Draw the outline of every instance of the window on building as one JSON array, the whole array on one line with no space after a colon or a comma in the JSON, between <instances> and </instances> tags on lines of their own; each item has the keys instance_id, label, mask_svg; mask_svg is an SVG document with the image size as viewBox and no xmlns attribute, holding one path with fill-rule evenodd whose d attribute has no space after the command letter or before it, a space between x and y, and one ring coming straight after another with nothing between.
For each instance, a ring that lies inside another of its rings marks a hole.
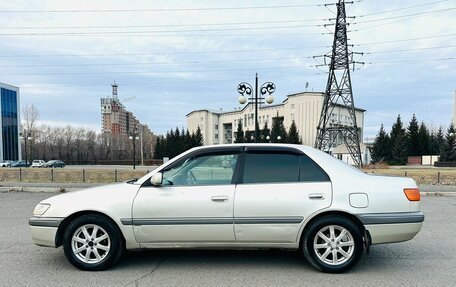
<instances>
[{"instance_id":1,"label":"window on building","mask_svg":"<svg viewBox=\"0 0 456 287\"><path fill-rule=\"evenodd\" d=\"M291 120L294 121L295 120L295 116L293 112L291 115Z\"/></svg>"},{"instance_id":2,"label":"window on building","mask_svg":"<svg viewBox=\"0 0 456 287\"><path fill-rule=\"evenodd\" d=\"M214 135L215 139L218 139L218 137L219 139L218 134L216 134Z\"/></svg>"},{"instance_id":3,"label":"window on building","mask_svg":"<svg viewBox=\"0 0 456 287\"><path fill-rule=\"evenodd\" d=\"M215 128L215 130L218 130L218 125L216 123Z\"/></svg>"},{"instance_id":4,"label":"window on building","mask_svg":"<svg viewBox=\"0 0 456 287\"><path fill-rule=\"evenodd\" d=\"M295 108L295 104L291 104L291 109L294 109Z\"/></svg>"}]
</instances>

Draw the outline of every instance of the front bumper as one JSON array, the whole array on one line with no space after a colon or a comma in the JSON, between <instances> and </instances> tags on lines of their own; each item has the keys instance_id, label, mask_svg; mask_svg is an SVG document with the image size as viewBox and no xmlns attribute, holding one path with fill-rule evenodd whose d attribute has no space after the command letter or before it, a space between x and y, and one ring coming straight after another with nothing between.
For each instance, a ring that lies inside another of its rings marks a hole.
<instances>
[{"instance_id":1,"label":"front bumper","mask_svg":"<svg viewBox=\"0 0 456 287\"><path fill-rule=\"evenodd\" d=\"M29 219L29 225L30 225L32 241L33 243L41 246L56 247L56 240L57 231L59 226L63 220L63 218L39 217L34 217Z\"/></svg>"}]
</instances>

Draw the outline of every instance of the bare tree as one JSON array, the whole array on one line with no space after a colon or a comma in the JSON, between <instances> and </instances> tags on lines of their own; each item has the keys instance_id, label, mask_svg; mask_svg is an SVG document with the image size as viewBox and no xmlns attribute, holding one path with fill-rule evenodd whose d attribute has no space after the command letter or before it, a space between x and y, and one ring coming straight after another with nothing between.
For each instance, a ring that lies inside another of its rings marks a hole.
<instances>
[{"instance_id":1,"label":"bare tree","mask_svg":"<svg viewBox=\"0 0 456 287\"><path fill-rule=\"evenodd\" d=\"M22 125L23 129L25 129L30 132L34 131L36 127L36 123L39 118L39 112L37 108L34 104L28 104L22 107Z\"/></svg>"}]
</instances>

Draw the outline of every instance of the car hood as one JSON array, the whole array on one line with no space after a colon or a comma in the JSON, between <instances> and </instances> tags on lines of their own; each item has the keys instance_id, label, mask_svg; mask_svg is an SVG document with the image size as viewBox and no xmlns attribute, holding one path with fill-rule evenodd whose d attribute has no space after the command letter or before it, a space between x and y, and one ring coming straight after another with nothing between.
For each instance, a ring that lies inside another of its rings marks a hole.
<instances>
[{"instance_id":1,"label":"car hood","mask_svg":"<svg viewBox=\"0 0 456 287\"><path fill-rule=\"evenodd\" d=\"M83 211L95 211L107 214L114 212L116 210L128 210L131 208L131 204L136 194L140 187L138 184L121 183L102 186L99 186L70 192L57 195L41 201L41 203L46 203L51 205L50 209L42 216L51 217L65 217L76 212Z\"/></svg>"}]
</instances>

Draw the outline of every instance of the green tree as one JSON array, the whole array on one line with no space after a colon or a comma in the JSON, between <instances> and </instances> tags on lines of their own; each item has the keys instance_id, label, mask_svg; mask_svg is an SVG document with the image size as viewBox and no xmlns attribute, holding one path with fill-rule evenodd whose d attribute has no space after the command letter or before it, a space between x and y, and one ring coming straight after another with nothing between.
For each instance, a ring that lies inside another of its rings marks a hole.
<instances>
[{"instance_id":1,"label":"green tree","mask_svg":"<svg viewBox=\"0 0 456 287\"><path fill-rule=\"evenodd\" d=\"M437 132L436 133L434 132L431 134L430 147L431 154L436 155L440 154L440 152L443 146L444 140L444 136L442 127L440 126Z\"/></svg>"},{"instance_id":2,"label":"green tree","mask_svg":"<svg viewBox=\"0 0 456 287\"><path fill-rule=\"evenodd\" d=\"M242 122L241 120L238 120L238 124L236 133L235 134L235 143L244 143L245 141L244 132Z\"/></svg>"},{"instance_id":3,"label":"green tree","mask_svg":"<svg viewBox=\"0 0 456 287\"><path fill-rule=\"evenodd\" d=\"M254 143L255 141L255 131L246 130L244 134L244 142L247 143Z\"/></svg>"},{"instance_id":4,"label":"green tree","mask_svg":"<svg viewBox=\"0 0 456 287\"><path fill-rule=\"evenodd\" d=\"M447 130L447 131L443 145L441 150L440 155L439 161L446 162L451 162L456 161L456 133L455 128L453 123L451 123Z\"/></svg>"},{"instance_id":5,"label":"green tree","mask_svg":"<svg viewBox=\"0 0 456 287\"><path fill-rule=\"evenodd\" d=\"M431 139L429 131L423 121L420 125L418 132L418 145L417 143L418 149L418 155L428 155L431 153L430 150L430 143Z\"/></svg>"},{"instance_id":6,"label":"green tree","mask_svg":"<svg viewBox=\"0 0 456 287\"><path fill-rule=\"evenodd\" d=\"M260 132L260 137L259 142L266 143L267 143L270 141L266 138L269 136L270 138L270 129L269 129L267 121L265 121L263 128Z\"/></svg>"},{"instance_id":7,"label":"green tree","mask_svg":"<svg viewBox=\"0 0 456 287\"><path fill-rule=\"evenodd\" d=\"M292 120L287 137L287 142L291 144L300 144L302 143L300 139L298 131L294 120Z\"/></svg>"},{"instance_id":8,"label":"green tree","mask_svg":"<svg viewBox=\"0 0 456 287\"><path fill-rule=\"evenodd\" d=\"M375 163L382 162L386 162L391 156L391 147L389 135L386 132L384 128L383 124L382 124L373 144L373 146L371 152L372 162Z\"/></svg>"},{"instance_id":9,"label":"green tree","mask_svg":"<svg viewBox=\"0 0 456 287\"><path fill-rule=\"evenodd\" d=\"M414 113L407 129L407 133L406 133L408 140L408 155L411 156L415 156L419 155L421 147L419 145L419 126L415 115Z\"/></svg>"},{"instance_id":10,"label":"green tree","mask_svg":"<svg viewBox=\"0 0 456 287\"><path fill-rule=\"evenodd\" d=\"M407 159L408 149L407 139L405 133L399 133L397 136L395 141L392 146L392 155L391 162L392 164L403 165L407 163Z\"/></svg>"},{"instance_id":11,"label":"green tree","mask_svg":"<svg viewBox=\"0 0 456 287\"><path fill-rule=\"evenodd\" d=\"M157 137L156 143L154 149L154 158L157 159L163 158L162 157L161 151L162 145L161 140L161 136Z\"/></svg>"},{"instance_id":12,"label":"green tree","mask_svg":"<svg viewBox=\"0 0 456 287\"><path fill-rule=\"evenodd\" d=\"M283 118L278 117L278 115L272 119L273 125L272 123L271 134L271 142L276 143L286 143L287 141L287 133L285 128L283 124Z\"/></svg>"},{"instance_id":13,"label":"green tree","mask_svg":"<svg viewBox=\"0 0 456 287\"><path fill-rule=\"evenodd\" d=\"M198 127L195 133L195 140L194 142L195 146L200 146L204 145L204 141L200 127L198 125Z\"/></svg>"},{"instance_id":14,"label":"green tree","mask_svg":"<svg viewBox=\"0 0 456 287\"><path fill-rule=\"evenodd\" d=\"M192 136L187 128L185 135L184 144L184 150L187 150L193 147L192 144Z\"/></svg>"},{"instance_id":15,"label":"green tree","mask_svg":"<svg viewBox=\"0 0 456 287\"><path fill-rule=\"evenodd\" d=\"M396 121L393 125L390 133L391 153L388 158L388 161L392 164L402 164L406 162L406 158L404 162L402 159L402 149L404 145L406 149L406 155L408 151L408 146L407 139L405 135L405 128L404 130L403 125L400 114L398 116L396 120ZM394 154L394 150L396 147L396 154Z\"/></svg>"}]
</instances>

